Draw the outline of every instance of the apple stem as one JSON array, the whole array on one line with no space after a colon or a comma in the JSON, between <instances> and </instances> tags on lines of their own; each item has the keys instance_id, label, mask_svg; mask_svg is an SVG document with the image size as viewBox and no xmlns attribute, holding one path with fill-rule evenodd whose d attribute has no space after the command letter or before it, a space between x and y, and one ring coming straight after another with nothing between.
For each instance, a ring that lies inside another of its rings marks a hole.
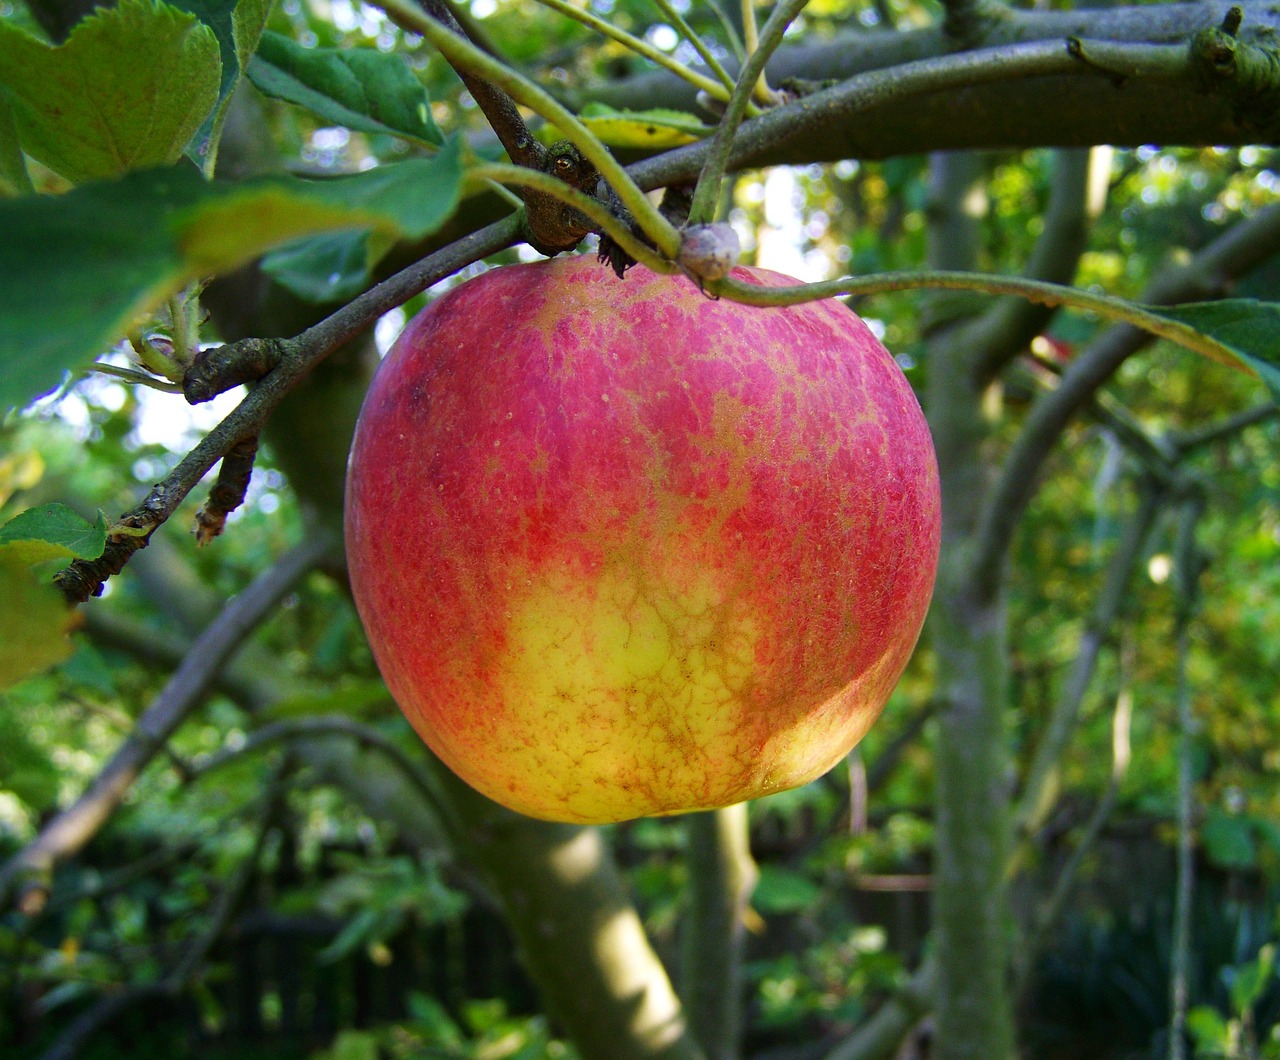
<instances>
[{"instance_id":1,"label":"apple stem","mask_svg":"<svg viewBox=\"0 0 1280 1060\"><path fill-rule=\"evenodd\" d=\"M479 182L490 181L532 188L583 214L596 226L596 230L608 236L636 261L640 262L655 272L666 273L674 271L674 265L639 239L626 221L612 213L605 204L567 184L543 173L522 167L496 163L481 163L467 168L467 179Z\"/></svg>"}]
</instances>

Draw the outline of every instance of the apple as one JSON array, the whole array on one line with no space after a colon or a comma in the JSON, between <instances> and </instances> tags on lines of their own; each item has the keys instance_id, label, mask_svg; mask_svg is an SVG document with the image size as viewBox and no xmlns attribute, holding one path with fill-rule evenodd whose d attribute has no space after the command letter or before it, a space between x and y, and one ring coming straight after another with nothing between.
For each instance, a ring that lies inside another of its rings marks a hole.
<instances>
[{"instance_id":1,"label":"apple","mask_svg":"<svg viewBox=\"0 0 1280 1060\"><path fill-rule=\"evenodd\" d=\"M497 802L534 817L590 824L719 807L804 784L839 762L877 718L914 648L932 592L939 544L939 489L934 448L916 398L893 358L853 312L832 299L783 309L708 300L687 279L633 269L624 281L582 256L493 269L440 297L410 323L381 366L360 411L346 487L346 545L354 597L381 672L405 715L432 750L465 781ZM766 287L798 282L761 269L737 269L736 277Z\"/></svg>"}]
</instances>

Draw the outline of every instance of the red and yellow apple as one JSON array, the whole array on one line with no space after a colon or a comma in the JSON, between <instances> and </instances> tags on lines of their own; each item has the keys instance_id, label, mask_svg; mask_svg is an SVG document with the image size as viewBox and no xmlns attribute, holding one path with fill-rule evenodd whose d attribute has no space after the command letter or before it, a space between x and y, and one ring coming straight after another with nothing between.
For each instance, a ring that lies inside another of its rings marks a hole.
<instances>
[{"instance_id":1,"label":"red and yellow apple","mask_svg":"<svg viewBox=\"0 0 1280 1060\"><path fill-rule=\"evenodd\" d=\"M623 282L585 256L495 269L450 291L412 321L381 366L359 417L347 484L346 545L355 599L380 669L405 715L429 746L464 780L498 802L537 818L597 823L722 806L804 784L837 764L875 721L913 650L932 593L939 541L939 496L935 453L919 405L895 361L854 313L833 300L780 309L708 300L687 280L633 269ZM739 268L734 275L761 286L795 283L774 273Z\"/></svg>"}]
</instances>

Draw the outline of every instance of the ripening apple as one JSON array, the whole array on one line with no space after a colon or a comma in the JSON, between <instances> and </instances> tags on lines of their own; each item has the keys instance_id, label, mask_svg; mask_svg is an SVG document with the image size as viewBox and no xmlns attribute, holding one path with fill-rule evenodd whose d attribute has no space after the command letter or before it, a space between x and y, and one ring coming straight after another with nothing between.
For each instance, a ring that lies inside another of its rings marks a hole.
<instances>
[{"instance_id":1,"label":"ripening apple","mask_svg":"<svg viewBox=\"0 0 1280 1060\"><path fill-rule=\"evenodd\" d=\"M633 269L623 281L585 256L498 268L452 289L411 322L380 368L359 417L347 484L346 544L355 599L382 674L407 718L438 756L473 788L532 817L589 824L718 807L804 784L837 764L875 721L914 648L932 591L939 543L939 489L934 449L916 398L894 360L855 313L833 300L786 308L757 308L703 297L689 280ZM764 270L738 269L737 278L767 287L797 282Z\"/></svg>"}]
</instances>

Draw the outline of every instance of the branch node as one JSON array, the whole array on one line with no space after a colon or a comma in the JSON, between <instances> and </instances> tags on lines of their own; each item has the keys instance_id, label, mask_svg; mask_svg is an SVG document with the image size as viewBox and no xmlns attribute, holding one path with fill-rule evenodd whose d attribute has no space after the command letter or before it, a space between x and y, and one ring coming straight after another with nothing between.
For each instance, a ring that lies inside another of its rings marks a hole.
<instances>
[{"instance_id":1,"label":"branch node","mask_svg":"<svg viewBox=\"0 0 1280 1060\"><path fill-rule=\"evenodd\" d=\"M201 350L185 374L182 382L184 396L191 405L205 402L237 386L261 379L277 366L285 355L284 340L273 338L248 338L233 343Z\"/></svg>"},{"instance_id":2,"label":"branch node","mask_svg":"<svg viewBox=\"0 0 1280 1060\"><path fill-rule=\"evenodd\" d=\"M1189 46L1189 55L1192 66L1203 88L1209 93L1222 96L1231 108L1233 116L1240 125L1263 141L1273 142L1280 137L1280 48L1267 38L1257 35L1251 40L1237 36L1242 20L1241 8L1235 7L1229 11L1221 26L1201 30L1192 37Z\"/></svg>"},{"instance_id":3,"label":"branch node","mask_svg":"<svg viewBox=\"0 0 1280 1060\"><path fill-rule=\"evenodd\" d=\"M593 228L591 222L578 210L549 195L527 189L523 194L525 205L525 238L535 250L549 257L574 248ZM587 195L594 195L600 177L595 168L570 141L562 139L543 151L540 146L536 165L530 166L556 178Z\"/></svg>"},{"instance_id":4,"label":"branch node","mask_svg":"<svg viewBox=\"0 0 1280 1060\"><path fill-rule=\"evenodd\" d=\"M147 546L151 535L165 517L153 509L161 503L154 491L139 507L124 515L110 533L103 554L94 560L76 560L54 577L54 582L72 606L101 595L105 581L122 570L134 553Z\"/></svg>"},{"instance_id":5,"label":"branch node","mask_svg":"<svg viewBox=\"0 0 1280 1060\"><path fill-rule=\"evenodd\" d=\"M205 504L196 515L194 531L198 546L206 546L223 532L227 516L243 504L250 481L258 446L258 437L254 435L242 440L234 445L222 458L217 479Z\"/></svg>"}]
</instances>

